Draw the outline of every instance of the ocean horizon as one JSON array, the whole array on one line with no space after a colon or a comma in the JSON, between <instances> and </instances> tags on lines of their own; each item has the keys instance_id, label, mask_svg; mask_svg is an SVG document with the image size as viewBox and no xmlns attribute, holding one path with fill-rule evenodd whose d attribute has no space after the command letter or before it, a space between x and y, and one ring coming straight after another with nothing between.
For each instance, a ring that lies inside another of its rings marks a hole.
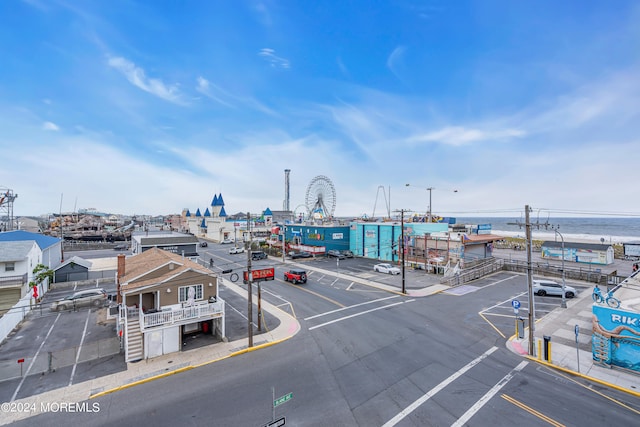
<instances>
[{"instance_id":1,"label":"ocean horizon","mask_svg":"<svg viewBox=\"0 0 640 427\"><path fill-rule=\"evenodd\" d=\"M640 218L576 217L548 218L539 218L532 216L530 220L532 227L532 237L537 240L561 240L554 228L560 233L566 242L573 241L587 241L597 243L624 243L640 241ZM508 237L525 237L524 218L516 217L460 217L456 219L456 224L491 224L491 233Z\"/></svg>"}]
</instances>

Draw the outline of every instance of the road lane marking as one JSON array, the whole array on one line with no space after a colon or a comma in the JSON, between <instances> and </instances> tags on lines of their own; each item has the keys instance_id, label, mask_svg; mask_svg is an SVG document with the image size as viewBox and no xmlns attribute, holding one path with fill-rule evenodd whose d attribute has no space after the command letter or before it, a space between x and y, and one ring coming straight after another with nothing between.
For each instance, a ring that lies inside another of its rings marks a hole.
<instances>
[{"instance_id":1,"label":"road lane marking","mask_svg":"<svg viewBox=\"0 0 640 427\"><path fill-rule=\"evenodd\" d=\"M559 427L564 427L564 425L550 418L536 410L513 398L507 395L503 394L502 393L501 397L511 403L517 406L533 415L554 426Z\"/></svg>"},{"instance_id":2,"label":"road lane marking","mask_svg":"<svg viewBox=\"0 0 640 427\"><path fill-rule=\"evenodd\" d=\"M300 290L306 292L323 299L336 305L339 307L345 307L344 305L330 298L318 293L297 285L292 284L283 280L278 279L278 281L295 288Z\"/></svg>"},{"instance_id":3,"label":"road lane marking","mask_svg":"<svg viewBox=\"0 0 640 427\"><path fill-rule=\"evenodd\" d=\"M56 323L60 317L61 313L58 313L54 321L42 342L39 347L26 372L15 391L11 398L10 403L14 401L18 393L34 364L39 354L47 339L51 333Z\"/></svg>"},{"instance_id":4,"label":"road lane marking","mask_svg":"<svg viewBox=\"0 0 640 427\"><path fill-rule=\"evenodd\" d=\"M493 346L484 353L463 367L433 388L428 392L415 401L399 413L393 418L383 425L383 427L393 427L420 406L447 386L465 373L470 369L478 364L499 348Z\"/></svg>"},{"instance_id":5,"label":"road lane marking","mask_svg":"<svg viewBox=\"0 0 640 427\"><path fill-rule=\"evenodd\" d=\"M518 365L495 385L458 419L455 423L452 424L452 427L463 427L467 422L471 418L509 382L517 372L521 371L528 363L527 361L523 361Z\"/></svg>"},{"instance_id":6,"label":"road lane marking","mask_svg":"<svg viewBox=\"0 0 640 427\"><path fill-rule=\"evenodd\" d=\"M506 336L491 322L486 318L482 312L481 312L479 313L478 313L482 319L486 321L494 330L504 338L506 338Z\"/></svg>"},{"instance_id":7,"label":"road lane marking","mask_svg":"<svg viewBox=\"0 0 640 427\"><path fill-rule=\"evenodd\" d=\"M323 323L315 326L310 327L309 330L311 330L325 326L345 320L363 315L372 312L391 307L398 305L415 301L415 299L409 299L411 300L401 301L396 303L390 304L372 309L357 313L347 316Z\"/></svg>"},{"instance_id":8,"label":"road lane marking","mask_svg":"<svg viewBox=\"0 0 640 427\"><path fill-rule=\"evenodd\" d=\"M327 315L342 311L360 306L378 302L399 297L398 295L394 295L394 296L387 297L369 301L364 302L334 310L326 312L305 318L304 320L309 320Z\"/></svg>"},{"instance_id":9,"label":"road lane marking","mask_svg":"<svg viewBox=\"0 0 640 427\"><path fill-rule=\"evenodd\" d=\"M77 351L75 363L74 363L71 374L70 379L68 386L70 386L73 384L73 380L78 362L79 360L82 347L86 333L91 313L91 311L89 308L87 318L85 322L84 328L79 346Z\"/></svg>"}]
</instances>

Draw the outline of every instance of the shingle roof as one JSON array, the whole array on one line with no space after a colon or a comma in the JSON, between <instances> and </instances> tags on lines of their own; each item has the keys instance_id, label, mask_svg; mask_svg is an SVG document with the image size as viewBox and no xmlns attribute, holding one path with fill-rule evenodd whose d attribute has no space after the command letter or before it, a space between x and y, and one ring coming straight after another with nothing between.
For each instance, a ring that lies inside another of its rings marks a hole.
<instances>
[{"instance_id":1,"label":"shingle roof","mask_svg":"<svg viewBox=\"0 0 640 427\"><path fill-rule=\"evenodd\" d=\"M25 259L36 243L32 240L30 241L18 241L0 242L0 262L10 262L21 261Z\"/></svg>"},{"instance_id":2,"label":"shingle roof","mask_svg":"<svg viewBox=\"0 0 640 427\"><path fill-rule=\"evenodd\" d=\"M46 249L60 242L59 238L48 236L42 234L29 232L22 230L12 230L14 231L0 232L0 242L23 241L35 241L42 250Z\"/></svg>"},{"instance_id":3,"label":"shingle roof","mask_svg":"<svg viewBox=\"0 0 640 427\"><path fill-rule=\"evenodd\" d=\"M190 260L179 255L156 248L152 248L142 253L132 256L125 259L125 274L121 279L121 289L124 291L135 289L163 282L169 278L190 270L198 272L202 274L210 276L215 280L216 275L204 267ZM146 280L144 278L145 275L159 268L169 264L174 264L174 268L164 275ZM132 283L128 282L135 281Z\"/></svg>"},{"instance_id":4,"label":"shingle roof","mask_svg":"<svg viewBox=\"0 0 640 427\"><path fill-rule=\"evenodd\" d=\"M74 263L83 267L90 269L92 262L90 261L77 256L73 256L55 268L54 271L56 271L60 269L69 264Z\"/></svg>"}]
</instances>

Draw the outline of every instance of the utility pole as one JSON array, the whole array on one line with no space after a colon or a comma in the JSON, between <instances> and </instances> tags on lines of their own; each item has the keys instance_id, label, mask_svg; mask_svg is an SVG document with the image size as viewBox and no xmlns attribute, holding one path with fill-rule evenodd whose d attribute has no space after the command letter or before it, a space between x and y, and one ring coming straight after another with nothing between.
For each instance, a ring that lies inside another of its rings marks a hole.
<instances>
[{"instance_id":1,"label":"utility pole","mask_svg":"<svg viewBox=\"0 0 640 427\"><path fill-rule=\"evenodd\" d=\"M404 212L410 212L409 210L402 209L396 210L394 212L401 212L401 230L400 241L398 247L401 252L400 256L401 262L401 273L402 293L404 294L406 293L405 280L405 259L404 226Z\"/></svg>"},{"instance_id":2,"label":"utility pole","mask_svg":"<svg viewBox=\"0 0 640 427\"><path fill-rule=\"evenodd\" d=\"M530 210L529 205L525 205L525 232L526 240L527 262L527 280L528 288L529 310L528 316L529 324L529 355L534 356L534 338L535 316L535 307L532 282L532 237L530 219Z\"/></svg>"},{"instance_id":3,"label":"utility pole","mask_svg":"<svg viewBox=\"0 0 640 427\"><path fill-rule=\"evenodd\" d=\"M252 307L252 282L251 259L251 231L250 214L251 213L247 212L247 220L248 242L246 242L247 250L247 279L248 301L248 346L249 348L253 347L253 341L252 316L253 312Z\"/></svg>"}]
</instances>

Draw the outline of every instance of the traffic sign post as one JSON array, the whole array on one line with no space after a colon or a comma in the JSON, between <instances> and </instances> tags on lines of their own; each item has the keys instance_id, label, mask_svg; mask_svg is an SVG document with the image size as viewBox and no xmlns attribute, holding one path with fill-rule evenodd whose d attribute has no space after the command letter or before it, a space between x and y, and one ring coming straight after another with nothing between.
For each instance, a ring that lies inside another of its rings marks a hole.
<instances>
[{"instance_id":1,"label":"traffic sign post","mask_svg":"<svg viewBox=\"0 0 640 427\"><path fill-rule=\"evenodd\" d=\"M577 371L580 372L579 352L579 329L580 331L579 325L576 324L574 328L576 345L577 361Z\"/></svg>"},{"instance_id":2,"label":"traffic sign post","mask_svg":"<svg viewBox=\"0 0 640 427\"><path fill-rule=\"evenodd\" d=\"M518 322L518 315L521 304L518 300L514 299L511 303L514 311L515 319L515 324L516 322L515 329L516 335L519 339L520 337Z\"/></svg>"},{"instance_id":3,"label":"traffic sign post","mask_svg":"<svg viewBox=\"0 0 640 427\"><path fill-rule=\"evenodd\" d=\"M275 387L272 386L272 421L263 427L279 427L285 425L285 419L286 418L282 417L277 420L275 418L275 408L278 406L283 404L292 399L293 393L291 392L276 399L275 396Z\"/></svg>"}]
</instances>

